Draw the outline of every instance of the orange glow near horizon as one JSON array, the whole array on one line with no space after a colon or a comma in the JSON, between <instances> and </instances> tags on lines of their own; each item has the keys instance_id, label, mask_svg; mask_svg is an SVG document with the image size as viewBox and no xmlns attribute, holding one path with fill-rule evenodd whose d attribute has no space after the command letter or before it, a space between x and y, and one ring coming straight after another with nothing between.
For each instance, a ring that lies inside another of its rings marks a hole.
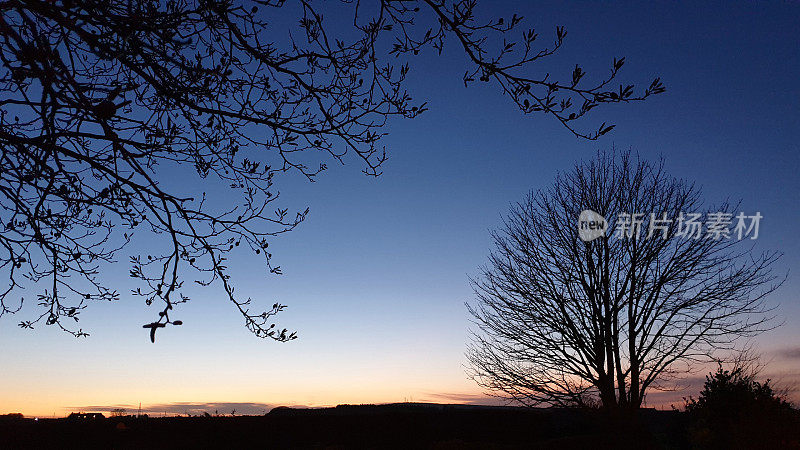
<instances>
[{"instance_id":1,"label":"orange glow near horizon","mask_svg":"<svg viewBox=\"0 0 800 450\"><path fill-rule=\"evenodd\" d=\"M333 407L343 404L380 404L410 402L453 404L468 404L501 405L503 401L485 394L468 381L450 386L438 385L438 390L392 380L375 380L375 384L365 384L354 381L350 383L343 382L339 389L334 391L322 387L312 388L301 384L287 385L282 388L260 389L242 384L238 389L213 389L200 385L194 387L184 384L183 389L177 390L175 385L151 388L144 386L131 386L124 392L108 384L95 384L89 383L56 395L35 396L26 388L11 392L4 392L0 400L0 414L21 413L27 417L64 417L73 412L101 412L107 414L117 408L125 409L127 414L136 414L141 401L142 411L152 416L215 413L228 416L235 409L238 415L261 415L278 406L301 407ZM650 391L647 406L662 409L670 409L672 405L680 407L683 397L696 396L701 386L703 377L699 374L688 380L692 385L685 389L676 391ZM791 372L775 372L778 382L783 386L795 384Z\"/></svg>"},{"instance_id":2,"label":"orange glow near horizon","mask_svg":"<svg viewBox=\"0 0 800 450\"><path fill-rule=\"evenodd\" d=\"M183 415L187 413L200 414L204 411L214 414L216 409L221 414L230 414L233 409L237 409L239 415L262 414L277 406L318 408L323 407L333 407L343 404L382 404L408 402L439 403L446 404L501 404L497 399L484 395L479 392L467 392L451 394L440 394L427 391L404 392L381 389L367 389L354 392L321 393L307 392L295 395L285 392L281 395L253 396L203 396L205 400L172 397L170 402L163 402L153 395L140 398L142 411L151 415ZM26 395L14 396L4 396L0 401L2 408L1 414L20 413L27 417L64 417L73 412L97 412L108 413L117 408L125 409L127 414L135 414L139 407L139 401L120 401L119 396L106 392L97 392L87 396L66 395L61 398L32 398Z\"/></svg>"}]
</instances>

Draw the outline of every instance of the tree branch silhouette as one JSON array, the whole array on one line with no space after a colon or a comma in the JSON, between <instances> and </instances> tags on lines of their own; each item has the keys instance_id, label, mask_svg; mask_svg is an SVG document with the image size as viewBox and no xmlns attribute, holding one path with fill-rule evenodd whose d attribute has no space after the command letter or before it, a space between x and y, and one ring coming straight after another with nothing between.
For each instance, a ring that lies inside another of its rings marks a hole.
<instances>
[{"instance_id":1,"label":"tree branch silhouette","mask_svg":"<svg viewBox=\"0 0 800 450\"><path fill-rule=\"evenodd\" d=\"M551 188L532 193L522 202L513 205L500 230L493 234L494 248L487 265L473 282L476 301L467 305L476 326L468 353L471 376L482 386L497 394L527 405L575 406L599 403L608 408L640 408L648 390L687 371L692 363L711 360L718 351L732 349L738 340L769 328L770 313L763 300L783 282L771 270L781 254L770 251L757 256L746 240L681 236L680 214L705 211L700 191L693 185L666 175L662 165L634 159L629 153L599 152L597 159L577 165L572 171L559 175ZM643 230L649 230L653 217L669 219L661 234L619 237L615 230L621 214L644 213ZM583 209L597 211L608 223L608 233L589 242L579 240L577 218ZM706 211L731 212L732 206L725 202Z\"/></svg>"},{"instance_id":2,"label":"tree branch silhouette","mask_svg":"<svg viewBox=\"0 0 800 450\"><path fill-rule=\"evenodd\" d=\"M130 276L140 283L132 294L162 306L157 319L145 325L153 341L157 330L183 322L173 319L174 307L189 300L181 291L187 278L205 287L217 282L256 336L283 341L295 338L295 333L276 328L271 319L286 306L278 303L260 313L236 294L226 267L227 255L239 246L261 256L269 273L281 273L268 250L269 240L296 227L307 217L308 209L292 213L279 206L275 177L293 171L312 181L332 162L344 163L349 156L361 162L367 175L378 176L387 155L380 141L390 118L415 118L426 110L426 102L415 102L404 87L411 58L427 46L441 52L448 35L456 41L474 67L463 80L494 81L524 113L540 112L555 118L577 136L594 139L614 128L604 123L596 132L577 131L576 122L599 104L638 101L665 89L657 79L638 96L631 85L608 90L624 61L615 59L609 76L590 87L583 87L584 70L576 66L569 82L553 81L549 74L535 75L534 64L558 51L567 33L559 26L554 45L535 50L536 32L526 31L520 44L504 41L521 23L521 17L478 23L475 1L440 2L436 1L324 4L349 13L353 23L346 27L329 26L323 19L322 6L312 2L192 0L156 3L139 0L62 0L54 1L8 0L0 2L0 147L0 219L2 223L0 266L7 272L8 286L0 294L0 316L17 312L23 307L11 295L27 285L43 287L35 317L19 322L26 329L40 323L55 325L79 337L87 334L61 319L75 321L91 301L115 301L121 295L100 280L101 271L137 234L159 239L159 250L130 257ZM197 189L171 187L172 175L188 171L196 173ZM228 209L220 209L205 191L227 189ZM286 34L280 23L298 24Z\"/></svg>"}]
</instances>

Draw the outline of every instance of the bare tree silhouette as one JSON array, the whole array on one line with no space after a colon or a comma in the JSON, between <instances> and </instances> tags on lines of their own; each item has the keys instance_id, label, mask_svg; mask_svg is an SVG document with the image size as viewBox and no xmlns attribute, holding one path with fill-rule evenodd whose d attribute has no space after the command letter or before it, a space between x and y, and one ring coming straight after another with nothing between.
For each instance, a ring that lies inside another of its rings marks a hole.
<instances>
[{"instance_id":1,"label":"bare tree silhouette","mask_svg":"<svg viewBox=\"0 0 800 450\"><path fill-rule=\"evenodd\" d=\"M537 32L526 30L520 43L505 40L520 24L521 16L479 22L475 1L393 1L326 3L324 9L335 17L350 14L345 27L323 21L323 7L312 2L189 0L154 2L139 0L4 0L0 2L0 147L0 221L0 262L9 283L0 294L0 317L21 310L13 294L27 285L40 289L35 317L19 322L26 329L40 323L57 326L79 337L87 334L72 323L91 301L118 299L119 293L100 279L100 271L137 234L158 240L157 249L132 257L130 275L142 284L132 293L162 305L158 319L145 325L154 341L157 329L182 323L172 317L174 305L188 301L181 289L186 278L206 286L217 282L256 336L283 341L295 338L295 333L276 328L271 318L285 307L277 302L264 312L252 311L250 301L237 296L226 268L226 256L238 246L263 256L268 272L281 273L267 248L271 238L293 229L305 219L308 209L293 213L277 204L276 175L292 170L312 180L331 162L344 162L347 155L363 163L365 174L377 176L387 153L380 143L388 118L414 118L426 110L425 102L415 102L403 87L413 55L428 47L440 52L451 37L474 67L463 78L465 86L476 79L495 82L524 113L540 112L555 118L577 136L594 139L614 128L604 123L594 131L580 131L574 124L599 104L637 101L665 90L658 79L635 95L633 85L611 86L625 59L614 59L609 75L588 86L583 69L576 65L569 80L557 81L535 64L559 50L567 33L559 26L553 44L536 47ZM196 172L196 188L177 189L167 181L187 168ZM226 208L215 207L204 191L226 188Z\"/></svg>"},{"instance_id":2,"label":"bare tree silhouette","mask_svg":"<svg viewBox=\"0 0 800 450\"><path fill-rule=\"evenodd\" d=\"M513 205L500 231L493 233L495 250L473 285L477 301L467 305L477 326L468 353L471 375L484 388L524 404L585 405L598 401L605 407L640 408L648 390L686 372L696 361L706 361L719 351L732 348L740 337L753 335L769 326L768 310L763 298L780 285L770 268L780 255L776 253L753 254L749 239L740 240L736 237L688 234L682 213L702 213L703 203L699 188L665 174L662 163L654 164L631 157L630 152L598 152L598 159L577 165L572 171L559 175L551 188L530 194L525 201ZM608 226L606 233L586 242L579 237L578 218L583 209L601 213ZM628 229L620 236L618 226L627 214L645 213L639 231ZM731 204L724 203L707 211L731 213Z\"/></svg>"}]
</instances>

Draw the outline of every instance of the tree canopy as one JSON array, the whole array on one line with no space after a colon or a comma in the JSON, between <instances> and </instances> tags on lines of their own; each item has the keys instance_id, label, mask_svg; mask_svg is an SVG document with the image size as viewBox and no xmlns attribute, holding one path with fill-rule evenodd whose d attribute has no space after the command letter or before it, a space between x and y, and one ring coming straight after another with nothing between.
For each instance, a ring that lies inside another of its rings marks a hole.
<instances>
[{"instance_id":1,"label":"tree canopy","mask_svg":"<svg viewBox=\"0 0 800 450\"><path fill-rule=\"evenodd\" d=\"M707 361L722 351L734 348L739 338L751 336L769 327L769 309L764 298L782 283L772 270L780 254L774 252L756 253L751 244L754 234L747 235L736 222L723 229L713 217L733 218L736 206L728 203L706 206L700 190L694 185L668 175L661 164L639 159L627 152L599 152L596 159L578 164L573 170L560 174L550 188L530 193L526 199L512 206L500 229L493 234L494 248L487 264L473 282L476 299L467 305L476 325L468 355L472 377L490 391L528 405L587 405L599 403L606 407L640 408L649 389L664 387L699 361ZM598 232L590 236L584 235L588 210ZM753 222L745 220L748 230Z\"/></svg>"}]
</instances>

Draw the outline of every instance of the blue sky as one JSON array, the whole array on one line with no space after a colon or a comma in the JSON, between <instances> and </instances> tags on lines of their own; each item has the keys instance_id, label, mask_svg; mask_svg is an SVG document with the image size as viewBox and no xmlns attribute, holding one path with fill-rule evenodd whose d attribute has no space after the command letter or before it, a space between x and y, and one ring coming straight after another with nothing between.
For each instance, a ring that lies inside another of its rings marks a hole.
<instances>
[{"instance_id":1,"label":"blue sky","mask_svg":"<svg viewBox=\"0 0 800 450\"><path fill-rule=\"evenodd\" d=\"M468 65L452 41L440 58L431 51L420 55L413 64L408 87L417 99L428 99L430 110L415 120L390 122L385 142L390 152L381 178L364 177L356 160L332 167L313 185L291 174L277 179L285 207L311 210L308 220L295 231L270 243L275 262L285 270L282 276L267 275L256 258L242 254L230 264L238 292L266 306L278 301L289 304L278 323L299 332L300 339L284 345L260 340L246 332L236 311L215 288L191 291L194 301L178 309L185 326L161 332L155 346L141 327L157 313L130 296L125 259L108 270L108 279L119 281L120 303L97 305L83 314L82 325L93 335L83 341L41 326L33 332L16 327L17 316L0 322L1 366L0 410L24 410L30 414L59 414L79 406L227 402L322 405L366 402L472 400L481 392L465 375L463 365L469 319L463 304L472 298L467 278L486 260L490 247L489 230L496 227L510 202L521 200L528 191L549 186L557 172L593 155L598 148L632 148L645 158L664 157L670 174L699 183L708 202L742 198L742 211L764 215L756 248L784 251L778 270L788 272L788 281L771 299L783 325L755 342L772 363L768 370L789 381L800 378L800 352L791 352L800 340L800 306L797 301L800 246L798 242L800 175L800 33L800 4L787 2L727 4L620 3L492 2L492 12L518 12L547 40L557 24L569 31L563 52L541 68L566 77L579 61L591 77L606 74L613 57L627 57L620 79L645 85L659 75L668 91L643 103L597 109L593 119L618 124L614 131L597 142L578 140L548 116L524 116L493 86L464 86L460 79Z\"/></svg>"}]
</instances>

